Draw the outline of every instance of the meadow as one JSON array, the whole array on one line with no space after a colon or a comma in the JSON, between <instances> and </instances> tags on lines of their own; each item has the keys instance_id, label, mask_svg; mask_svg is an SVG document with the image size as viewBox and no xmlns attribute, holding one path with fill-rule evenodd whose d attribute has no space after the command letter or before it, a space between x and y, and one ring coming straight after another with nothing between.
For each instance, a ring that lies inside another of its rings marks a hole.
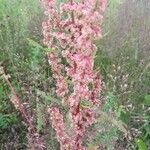
<instances>
[{"instance_id":1,"label":"meadow","mask_svg":"<svg viewBox=\"0 0 150 150\"><path fill-rule=\"evenodd\" d=\"M100 105L98 109L98 114L97 121L86 130L83 143L88 150L150 150L150 4L149 0L108 0L107 8L104 13L104 20L102 24L102 38L96 41L97 51L94 60L94 68L101 73L102 85L102 89L100 97ZM53 73L47 59L47 48L43 43L42 22L46 19L42 2L38 0L0 0L0 150L31 150L38 149L33 146L34 143L33 138L26 125L22 109L18 109L13 105L12 100L15 91L25 109L25 114L30 116L34 127L39 136L45 144L45 149L50 150L60 150L60 145L56 137L55 131L52 127L47 108L53 105L57 105L63 113L67 122L66 125L67 129L70 123L67 119L67 113L68 109L57 96L55 92L55 82L53 78ZM81 104L85 107L91 107L90 104ZM58 0L58 5L64 0ZM6 82L5 76L10 81Z\"/></svg>"}]
</instances>

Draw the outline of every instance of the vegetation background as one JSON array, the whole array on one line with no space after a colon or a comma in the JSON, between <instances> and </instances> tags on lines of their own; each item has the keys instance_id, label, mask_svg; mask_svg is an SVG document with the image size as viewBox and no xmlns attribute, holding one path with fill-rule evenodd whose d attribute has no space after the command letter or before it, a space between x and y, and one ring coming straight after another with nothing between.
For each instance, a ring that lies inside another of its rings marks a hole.
<instances>
[{"instance_id":1,"label":"vegetation background","mask_svg":"<svg viewBox=\"0 0 150 150\"><path fill-rule=\"evenodd\" d=\"M108 0L108 7L104 17L103 30L103 38L97 42L98 47L97 56L95 59L95 68L101 71L103 83L103 91L101 95L101 103L100 116L98 120L86 133L85 143L89 148L98 145L100 150L150 150L150 0ZM59 145L56 140L54 132L50 125L46 109L52 103L56 103L65 113L65 109L56 97L53 90L54 86L54 82L51 76L51 71L46 59L45 52L46 50L42 43L42 37L41 26L44 16L42 4L39 0L0 0L0 65L4 68L5 72L11 76L10 80L18 94L23 104L27 106L29 112L32 116L39 133L43 136L46 142L46 146L48 150L55 150L59 149ZM0 150L23 150L27 149L27 130L24 125L23 119L20 113L15 108L10 101L10 97L11 93L9 88L0 75ZM59 0L58 4L63 1Z\"/></svg>"}]
</instances>

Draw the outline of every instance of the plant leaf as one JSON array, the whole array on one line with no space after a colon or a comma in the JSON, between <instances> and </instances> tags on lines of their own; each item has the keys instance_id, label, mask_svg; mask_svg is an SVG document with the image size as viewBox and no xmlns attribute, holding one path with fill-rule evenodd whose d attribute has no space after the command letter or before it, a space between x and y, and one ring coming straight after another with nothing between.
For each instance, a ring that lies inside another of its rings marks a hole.
<instances>
[{"instance_id":1,"label":"plant leaf","mask_svg":"<svg viewBox=\"0 0 150 150\"><path fill-rule=\"evenodd\" d=\"M150 95L146 95L144 98L144 104L150 106Z\"/></svg>"},{"instance_id":2,"label":"plant leaf","mask_svg":"<svg viewBox=\"0 0 150 150\"><path fill-rule=\"evenodd\" d=\"M138 150L148 150L146 145L144 141L141 139L136 139L136 142L135 140L137 147L138 145Z\"/></svg>"}]
</instances>

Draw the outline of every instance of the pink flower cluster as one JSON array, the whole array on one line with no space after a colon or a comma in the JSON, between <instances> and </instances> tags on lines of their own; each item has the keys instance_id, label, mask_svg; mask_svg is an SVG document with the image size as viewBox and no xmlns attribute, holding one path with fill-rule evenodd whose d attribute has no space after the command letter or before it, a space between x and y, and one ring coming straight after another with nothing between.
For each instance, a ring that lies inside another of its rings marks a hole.
<instances>
[{"instance_id":1,"label":"pink flower cluster","mask_svg":"<svg viewBox=\"0 0 150 150\"><path fill-rule=\"evenodd\" d=\"M59 140L61 150L68 150L73 149L73 144L69 137L68 136L65 132L64 124L63 119L63 117L60 113L58 108L54 107L51 108L47 111L51 114L52 126L56 131L56 135L58 142Z\"/></svg>"},{"instance_id":2,"label":"pink flower cluster","mask_svg":"<svg viewBox=\"0 0 150 150\"><path fill-rule=\"evenodd\" d=\"M56 90L57 96L63 99L64 97L67 101L69 109L69 115L71 119L72 123L72 136L69 138L65 132L65 126L64 128L63 118L58 109L55 107L50 108L50 113L53 127L56 131L57 138L60 143L62 150L85 150L82 144L85 128L94 122L95 118L95 109L99 104L99 93L101 89L101 81L98 72L93 70L94 64L94 56L96 52L96 46L93 41L101 37L101 30L100 26L103 18L102 14L105 10L107 1L105 0L80 0L80 2L75 2L72 0L66 3L61 3L59 7L56 4L55 0L43 0L46 9L45 13L49 19L43 23L44 44L53 51L48 53L48 60L50 64L52 69L53 75L56 81ZM69 92L68 84L65 79L70 79L73 92ZM83 100L85 102L90 102L92 105L88 107L85 107L81 104ZM62 62L62 58L66 60L67 64L64 65Z\"/></svg>"},{"instance_id":3,"label":"pink flower cluster","mask_svg":"<svg viewBox=\"0 0 150 150\"><path fill-rule=\"evenodd\" d=\"M48 58L49 64L51 64L51 68L53 73L53 78L55 78L56 82L56 90L57 96L61 97L62 98L66 95L68 91L68 87L66 83L65 84L65 80L61 72L62 72L62 71L64 67L62 63L61 65L61 61L58 57L56 53L52 52L47 54Z\"/></svg>"}]
</instances>

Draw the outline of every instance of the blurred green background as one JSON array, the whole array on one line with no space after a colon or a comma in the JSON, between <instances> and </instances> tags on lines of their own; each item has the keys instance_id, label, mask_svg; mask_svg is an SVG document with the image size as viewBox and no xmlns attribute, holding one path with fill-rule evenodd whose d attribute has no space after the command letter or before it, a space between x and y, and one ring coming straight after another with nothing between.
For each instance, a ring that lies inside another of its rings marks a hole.
<instances>
[{"instance_id":1,"label":"blurred green background","mask_svg":"<svg viewBox=\"0 0 150 150\"><path fill-rule=\"evenodd\" d=\"M96 58L95 59L95 69L99 68L102 75L103 86L103 90L101 94L101 106L102 114L97 123L92 126L92 134L86 135L85 144L86 146L99 145L100 150L150 150L150 0L108 0L108 7L104 15L104 21L102 25L103 34L103 38L97 42L98 49ZM39 133L44 137L46 144L47 150L55 150L59 149L59 145L54 137L55 134L53 130L47 122L48 118L46 111L47 106L54 102L58 104L65 113L65 108L59 104L59 101L53 99L55 96L53 89L54 82L51 76L51 72L46 59L43 43L42 45L42 32L41 25L44 18L42 3L38 0L0 0L0 66L3 66L5 72L11 76L10 80L22 101L25 105L28 104L28 113L32 114ZM0 75L0 150L23 150L27 149L27 137L26 139L27 130L24 125L23 119L19 113L10 102L10 89Z\"/></svg>"}]
</instances>

